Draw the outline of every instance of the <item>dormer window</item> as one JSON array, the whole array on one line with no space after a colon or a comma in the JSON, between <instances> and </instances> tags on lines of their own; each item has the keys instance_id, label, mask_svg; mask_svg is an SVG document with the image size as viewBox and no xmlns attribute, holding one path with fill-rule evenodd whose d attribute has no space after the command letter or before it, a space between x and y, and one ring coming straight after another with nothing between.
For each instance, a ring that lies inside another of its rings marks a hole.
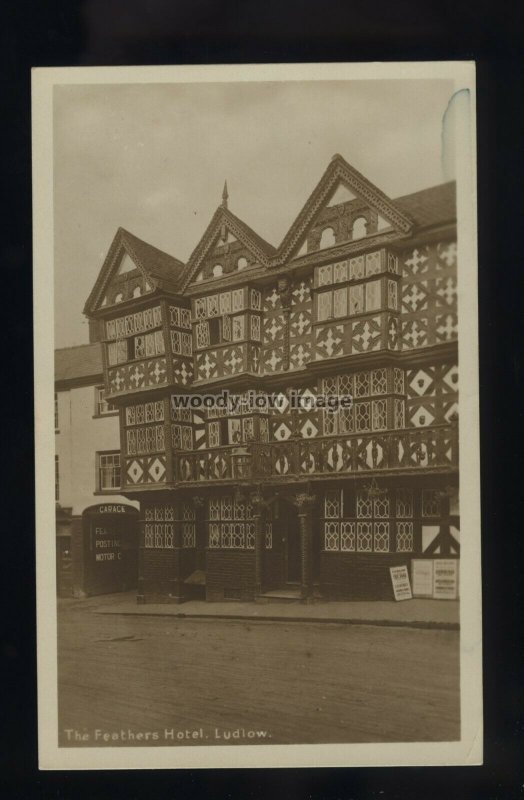
<instances>
[{"instance_id":1,"label":"dormer window","mask_svg":"<svg viewBox=\"0 0 524 800\"><path fill-rule=\"evenodd\" d=\"M363 217L359 217L354 220L352 231L352 236L353 240L357 240L363 238L367 235L367 220Z\"/></svg>"},{"instance_id":2,"label":"dormer window","mask_svg":"<svg viewBox=\"0 0 524 800\"><path fill-rule=\"evenodd\" d=\"M336 244L334 230L330 227L326 227L322 232L319 247L321 249L332 247Z\"/></svg>"}]
</instances>

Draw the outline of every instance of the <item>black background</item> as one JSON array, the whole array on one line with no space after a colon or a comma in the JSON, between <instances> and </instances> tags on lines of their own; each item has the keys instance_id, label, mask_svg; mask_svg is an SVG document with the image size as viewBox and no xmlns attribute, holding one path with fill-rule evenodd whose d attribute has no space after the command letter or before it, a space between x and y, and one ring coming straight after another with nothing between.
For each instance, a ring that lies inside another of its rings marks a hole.
<instances>
[{"instance_id":1,"label":"black background","mask_svg":"<svg viewBox=\"0 0 524 800\"><path fill-rule=\"evenodd\" d=\"M176 0L89 0L75 2L9 0L4 4L0 44L3 222L0 247L5 328L3 348L3 418L1 448L4 479L0 584L4 592L0 632L3 700L0 781L8 798L222 798L362 798L420 800L426 797L505 800L524 796L522 629L521 618L523 526L522 449L519 435L522 424L522 359L519 338L523 324L523 290L522 126L524 20L521 4L359 0L307 2ZM97 772L37 772L33 453L31 234L30 67L35 66L333 61L429 60L464 59L477 61L480 368L482 463L485 766L465 768L423 768Z\"/></svg>"}]
</instances>

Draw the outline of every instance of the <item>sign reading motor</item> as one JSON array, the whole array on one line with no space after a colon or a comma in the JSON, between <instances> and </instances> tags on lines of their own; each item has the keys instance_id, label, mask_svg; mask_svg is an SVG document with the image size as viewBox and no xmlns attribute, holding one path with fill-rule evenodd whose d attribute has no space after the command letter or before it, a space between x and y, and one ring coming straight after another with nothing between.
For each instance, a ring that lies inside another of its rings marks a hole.
<instances>
[{"instance_id":1,"label":"sign reading motor","mask_svg":"<svg viewBox=\"0 0 524 800\"><path fill-rule=\"evenodd\" d=\"M100 562L105 561L113 561L122 559L121 540L114 537L111 531L104 527L95 527L95 560Z\"/></svg>"}]
</instances>

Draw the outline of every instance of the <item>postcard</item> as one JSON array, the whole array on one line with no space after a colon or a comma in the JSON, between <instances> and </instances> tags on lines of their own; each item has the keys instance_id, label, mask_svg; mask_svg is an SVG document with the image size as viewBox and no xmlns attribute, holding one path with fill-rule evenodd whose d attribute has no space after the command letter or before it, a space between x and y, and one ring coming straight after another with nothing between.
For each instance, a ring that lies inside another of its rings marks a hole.
<instances>
[{"instance_id":1,"label":"postcard","mask_svg":"<svg viewBox=\"0 0 524 800\"><path fill-rule=\"evenodd\" d=\"M34 69L33 76L34 273L39 742L40 769L82 769L433 765L482 764L482 675L476 215L475 66L471 61Z\"/></svg>"}]
</instances>

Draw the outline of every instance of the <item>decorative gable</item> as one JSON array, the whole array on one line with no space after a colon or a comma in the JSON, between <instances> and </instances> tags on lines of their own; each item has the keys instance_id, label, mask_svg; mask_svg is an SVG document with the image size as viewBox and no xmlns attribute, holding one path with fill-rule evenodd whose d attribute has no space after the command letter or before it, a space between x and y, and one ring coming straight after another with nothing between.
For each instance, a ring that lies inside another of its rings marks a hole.
<instances>
[{"instance_id":1,"label":"decorative gable","mask_svg":"<svg viewBox=\"0 0 524 800\"><path fill-rule=\"evenodd\" d=\"M84 313L90 316L98 311L147 294L159 287L175 292L184 266L181 262L123 229L119 228L115 236L96 282L84 308Z\"/></svg>"},{"instance_id":2,"label":"decorative gable","mask_svg":"<svg viewBox=\"0 0 524 800\"><path fill-rule=\"evenodd\" d=\"M260 263L251 250L247 247L233 235L227 226L223 225L210 248L208 253L201 262L200 269L194 277L192 282L198 282L224 276L233 273L237 273L255 266Z\"/></svg>"},{"instance_id":3,"label":"decorative gable","mask_svg":"<svg viewBox=\"0 0 524 800\"><path fill-rule=\"evenodd\" d=\"M106 308L129 300L133 298L137 298L149 293L155 288L153 283L147 274L135 261L126 248L125 244L121 242L121 246L117 249L116 256L107 274L98 302L98 308Z\"/></svg>"},{"instance_id":4,"label":"decorative gable","mask_svg":"<svg viewBox=\"0 0 524 800\"><path fill-rule=\"evenodd\" d=\"M389 231L405 234L411 229L412 222L387 196L337 154L333 158L324 174L285 237L279 250L277 263L284 263L288 258L332 247Z\"/></svg>"},{"instance_id":5,"label":"decorative gable","mask_svg":"<svg viewBox=\"0 0 524 800\"><path fill-rule=\"evenodd\" d=\"M183 290L189 285L259 266L267 266L276 249L259 236L245 223L229 211L223 204L216 211L203 236L190 257L185 273Z\"/></svg>"}]
</instances>

